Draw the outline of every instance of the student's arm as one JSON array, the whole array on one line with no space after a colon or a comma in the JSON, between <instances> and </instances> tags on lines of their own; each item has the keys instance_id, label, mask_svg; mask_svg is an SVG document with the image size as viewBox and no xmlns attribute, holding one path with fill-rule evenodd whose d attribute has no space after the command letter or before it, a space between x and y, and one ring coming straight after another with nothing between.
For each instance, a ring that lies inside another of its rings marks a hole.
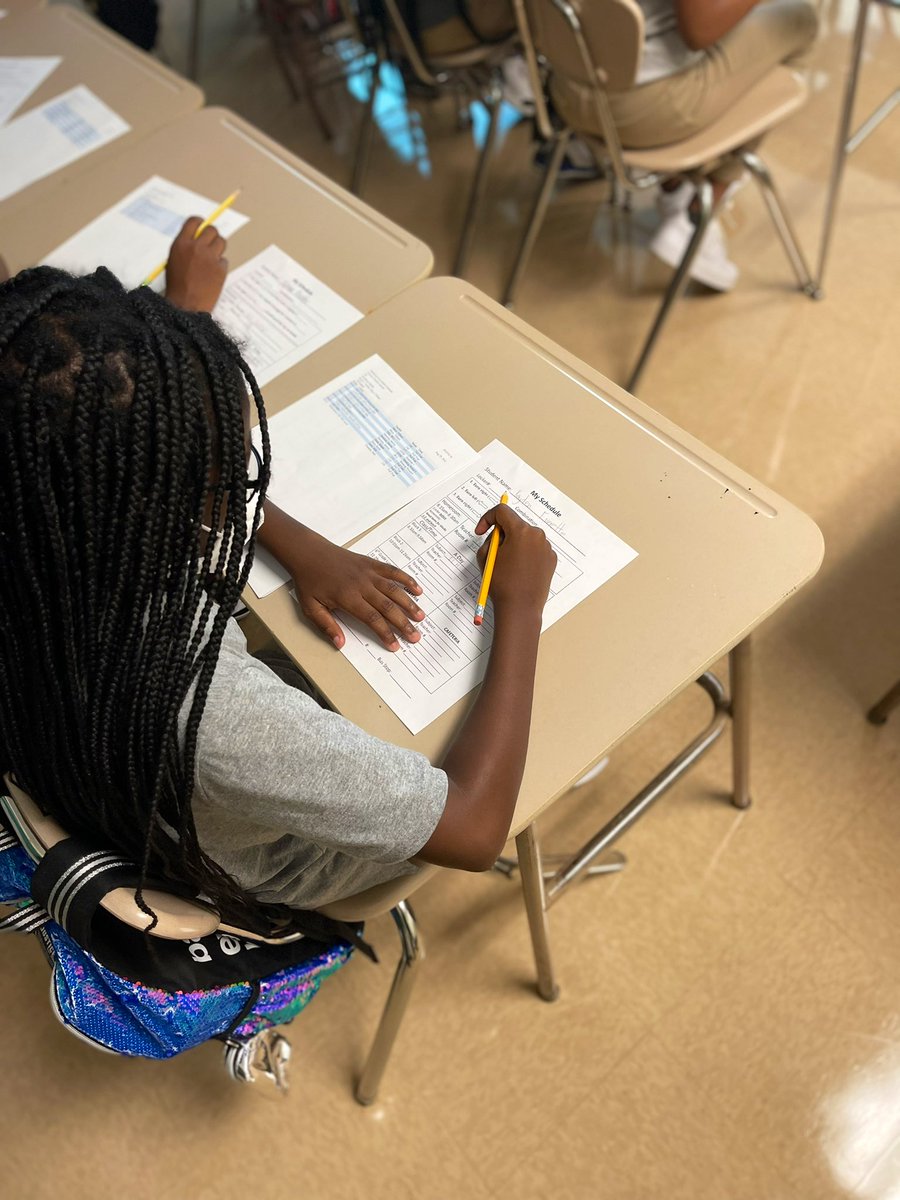
<instances>
[{"instance_id":1,"label":"student's arm","mask_svg":"<svg viewBox=\"0 0 900 1200\"><path fill-rule=\"evenodd\" d=\"M422 636L412 623L425 617L412 595L421 595L422 589L412 577L401 570L337 546L300 523L266 499L264 506L265 520L258 533L258 542L271 552L292 576L302 612L340 649L346 639L332 612L339 610L368 624L388 650L399 650L398 633L407 641L415 642Z\"/></svg>"},{"instance_id":2,"label":"student's arm","mask_svg":"<svg viewBox=\"0 0 900 1200\"><path fill-rule=\"evenodd\" d=\"M224 256L228 242L210 225L195 239L195 232L202 222L201 217L189 217L172 244L166 268L166 297L178 307L191 311L211 312L218 300L227 275L228 263Z\"/></svg>"},{"instance_id":3,"label":"student's arm","mask_svg":"<svg viewBox=\"0 0 900 1200\"><path fill-rule=\"evenodd\" d=\"M442 764L449 782L446 806L436 829L417 857L438 865L473 871L489 870L507 840L524 768L528 741L541 619L557 558L542 531L526 523L506 506L498 506L483 516L475 531L482 534L496 523L504 535L497 557L491 587L494 616L494 637L488 666L480 692Z\"/></svg>"},{"instance_id":4,"label":"student's arm","mask_svg":"<svg viewBox=\"0 0 900 1200\"><path fill-rule=\"evenodd\" d=\"M740 22L755 6L758 0L675 0L679 31L683 39L691 49L698 50L707 48L719 40Z\"/></svg>"}]
</instances>

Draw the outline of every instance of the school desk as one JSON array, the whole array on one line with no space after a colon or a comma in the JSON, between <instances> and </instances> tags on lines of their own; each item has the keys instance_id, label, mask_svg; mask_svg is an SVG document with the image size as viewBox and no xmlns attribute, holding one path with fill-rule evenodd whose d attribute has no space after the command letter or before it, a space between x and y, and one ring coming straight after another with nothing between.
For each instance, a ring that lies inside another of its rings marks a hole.
<instances>
[{"instance_id":1,"label":"school desk","mask_svg":"<svg viewBox=\"0 0 900 1200\"><path fill-rule=\"evenodd\" d=\"M43 7L46 0L4 0L0 7L0 12L5 12L6 16L11 16ZM0 40L0 46L2 46L2 40Z\"/></svg>"},{"instance_id":2,"label":"school desk","mask_svg":"<svg viewBox=\"0 0 900 1200\"><path fill-rule=\"evenodd\" d=\"M230 239L227 255L232 269L274 243L362 312L367 312L430 273L433 260L428 247L227 109L207 108L177 120L106 161L63 192L55 192L41 203L0 222L0 243L12 273L36 263L99 214L155 174L219 201L238 187L242 189L235 206L251 220ZM268 385L265 392L280 404L285 397L283 376Z\"/></svg>"},{"instance_id":3,"label":"school desk","mask_svg":"<svg viewBox=\"0 0 900 1200\"><path fill-rule=\"evenodd\" d=\"M61 55L62 62L14 115L19 116L78 85L85 85L130 125L130 131L0 202L0 253L7 254L9 241L3 237L6 219L14 212L27 210L57 189L65 189L77 179L100 169L110 158L135 145L158 128L187 113L199 109L204 100L200 89L83 13L62 4L11 14L0 22L0 51L4 56Z\"/></svg>"},{"instance_id":4,"label":"school desk","mask_svg":"<svg viewBox=\"0 0 900 1200\"><path fill-rule=\"evenodd\" d=\"M638 557L541 636L528 761L513 824L542 997L550 1000L558 993L550 958L546 912L549 905L730 727L733 747L733 803L749 805L750 633L818 570L824 549L816 524L791 504L461 280L443 277L424 282L396 297L287 374L289 398L299 398L377 352L478 451L496 437L638 551ZM654 712L698 679L712 702L710 723L678 757L545 884L535 822L578 778ZM371 733L440 761L471 701L471 694L414 737L340 653L300 616L286 586L261 601L248 589L244 597L281 645L305 670L337 710ZM706 669L730 651L730 694ZM268 405L274 413L288 400L284 390ZM409 892L409 880L400 880L398 898Z\"/></svg>"}]
</instances>

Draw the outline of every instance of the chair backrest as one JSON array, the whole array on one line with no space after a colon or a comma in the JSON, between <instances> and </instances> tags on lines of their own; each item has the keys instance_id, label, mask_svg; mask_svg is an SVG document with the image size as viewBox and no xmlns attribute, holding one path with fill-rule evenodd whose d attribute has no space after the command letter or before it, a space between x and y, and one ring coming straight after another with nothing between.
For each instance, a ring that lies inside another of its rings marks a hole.
<instances>
[{"instance_id":1,"label":"chair backrest","mask_svg":"<svg viewBox=\"0 0 900 1200\"><path fill-rule=\"evenodd\" d=\"M43 813L34 801L6 775L3 780L6 795L0 795L0 807L21 844L33 861L38 862L46 852L68 836L59 824ZM156 888L148 888L143 893L144 900L157 916L157 923L150 932L157 937L170 940L182 940L206 937L220 928L219 914L210 908ZM112 890L100 901L101 907L119 920L135 929L145 930L152 920L137 904L134 891L120 886Z\"/></svg>"},{"instance_id":2,"label":"chair backrest","mask_svg":"<svg viewBox=\"0 0 900 1200\"><path fill-rule=\"evenodd\" d=\"M553 72L575 83L614 92L625 90L634 85L644 48L644 17L636 0L526 0L528 20L537 53L546 59Z\"/></svg>"}]
</instances>

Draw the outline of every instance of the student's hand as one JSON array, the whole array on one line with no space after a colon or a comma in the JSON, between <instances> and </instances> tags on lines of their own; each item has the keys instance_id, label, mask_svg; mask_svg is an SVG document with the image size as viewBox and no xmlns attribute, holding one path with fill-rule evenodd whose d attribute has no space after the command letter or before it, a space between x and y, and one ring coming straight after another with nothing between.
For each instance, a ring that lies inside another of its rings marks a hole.
<instances>
[{"instance_id":1,"label":"student's hand","mask_svg":"<svg viewBox=\"0 0 900 1200\"><path fill-rule=\"evenodd\" d=\"M311 531L306 531L308 535L297 548L280 557L285 567L291 572L302 611L340 650L346 637L332 614L336 609L367 624L389 651L399 650L398 633L408 642L417 642L422 635L411 622L424 619L424 615L411 594L420 595L422 590L413 578L399 569L337 546Z\"/></svg>"},{"instance_id":2,"label":"student's hand","mask_svg":"<svg viewBox=\"0 0 900 1200\"><path fill-rule=\"evenodd\" d=\"M195 232L202 223L201 217L189 217L172 244L166 269L166 296L175 306L192 311L211 312L219 298L228 271L228 262L224 256L227 244L213 225L209 226L195 239Z\"/></svg>"},{"instance_id":3,"label":"student's hand","mask_svg":"<svg viewBox=\"0 0 900 1200\"><path fill-rule=\"evenodd\" d=\"M546 603L553 574L556 567L557 557L543 531L525 521L505 504L498 505L483 515L474 529L477 536L487 533L496 525L500 529L501 537L490 587L490 597L498 616L508 611L540 616ZM488 536L479 551L478 560L483 569L490 541Z\"/></svg>"}]
</instances>

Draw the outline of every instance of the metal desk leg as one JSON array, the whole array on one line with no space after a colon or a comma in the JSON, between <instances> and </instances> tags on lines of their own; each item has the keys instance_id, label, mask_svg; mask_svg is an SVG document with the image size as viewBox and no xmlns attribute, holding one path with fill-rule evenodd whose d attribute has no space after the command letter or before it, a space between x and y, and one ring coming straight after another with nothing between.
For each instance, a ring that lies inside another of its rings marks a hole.
<instances>
[{"instance_id":1,"label":"metal desk leg","mask_svg":"<svg viewBox=\"0 0 900 1200\"><path fill-rule=\"evenodd\" d=\"M870 722L877 725L884 724L892 710L900 705L900 680L868 711L867 717Z\"/></svg>"},{"instance_id":2,"label":"metal desk leg","mask_svg":"<svg viewBox=\"0 0 900 1200\"><path fill-rule=\"evenodd\" d=\"M535 826L531 823L516 839L516 844L524 898L538 977L538 991L541 998L548 1002L558 999L559 989L555 979L550 951L547 906L539 842Z\"/></svg>"},{"instance_id":3,"label":"metal desk leg","mask_svg":"<svg viewBox=\"0 0 900 1200\"><path fill-rule=\"evenodd\" d=\"M751 805L750 782L751 679L751 640L749 636L732 649L729 658L730 693L730 708L732 724L733 805L744 810Z\"/></svg>"},{"instance_id":4,"label":"metal desk leg","mask_svg":"<svg viewBox=\"0 0 900 1200\"><path fill-rule=\"evenodd\" d=\"M867 17L871 0L859 0L859 9L849 71L836 140L821 240L816 285L818 289L822 287L834 220L847 153L847 146L858 82Z\"/></svg>"},{"instance_id":5,"label":"metal desk leg","mask_svg":"<svg viewBox=\"0 0 900 1200\"><path fill-rule=\"evenodd\" d=\"M199 72L199 66L203 0L193 0L191 19L191 25L189 47L189 55L188 74L193 81L197 81Z\"/></svg>"}]
</instances>

